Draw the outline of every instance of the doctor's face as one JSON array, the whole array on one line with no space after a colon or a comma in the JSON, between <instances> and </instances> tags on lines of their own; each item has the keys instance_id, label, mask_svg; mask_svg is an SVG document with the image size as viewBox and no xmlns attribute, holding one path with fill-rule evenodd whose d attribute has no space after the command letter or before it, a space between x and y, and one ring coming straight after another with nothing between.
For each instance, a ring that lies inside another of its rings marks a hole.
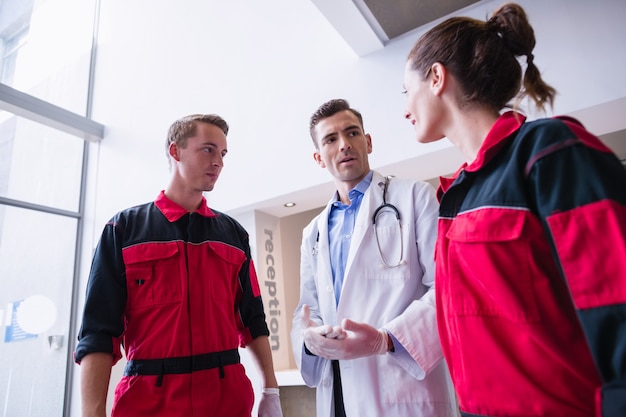
<instances>
[{"instance_id":1,"label":"doctor's face","mask_svg":"<svg viewBox=\"0 0 626 417\"><path fill-rule=\"evenodd\" d=\"M323 168L327 168L329 172L336 180L346 183L351 189L370 171L368 156L372 151L371 138L369 134L365 134L357 116L348 110L343 110L330 117L321 120L314 128L314 133L318 146L318 150L314 152L314 159Z\"/></svg>"}]
</instances>

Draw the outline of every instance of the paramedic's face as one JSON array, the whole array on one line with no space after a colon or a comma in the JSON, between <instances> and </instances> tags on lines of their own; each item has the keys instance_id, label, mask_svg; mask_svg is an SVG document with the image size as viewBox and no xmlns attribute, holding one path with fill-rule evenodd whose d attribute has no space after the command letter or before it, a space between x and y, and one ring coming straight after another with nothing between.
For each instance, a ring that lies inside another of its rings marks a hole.
<instances>
[{"instance_id":1,"label":"paramedic's face","mask_svg":"<svg viewBox=\"0 0 626 417\"><path fill-rule=\"evenodd\" d=\"M344 110L330 117L321 120L314 128L314 134L319 148L314 154L315 161L323 168L327 168L330 174L339 181L347 183L351 187L355 186L369 171L368 155L372 152L371 136L364 133L357 116L348 110Z\"/></svg>"},{"instance_id":2,"label":"paramedic's face","mask_svg":"<svg viewBox=\"0 0 626 417\"><path fill-rule=\"evenodd\" d=\"M436 141L444 137L442 130L443 123L446 113L442 106L442 101L436 93L438 89L436 73L432 70L427 74L426 80L422 78L419 73L412 69L409 60L405 66L404 80L403 84L407 100L404 116L413 126L415 131L417 141L421 143L427 143Z\"/></svg>"},{"instance_id":3,"label":"paramedic's face","mask_svg":"<svg viewBox=\"0 0 626 417\"><path fill-rule=\"evenodd\" d=\"M227 141L224 132L218 127L212 124L202 122L198 122L195 135L187 139L184 149L178 146L175 151L179 173L188 187L196 191L212 191L223 167L223 159L227 152Z\"/></svg>"}]
</instances>

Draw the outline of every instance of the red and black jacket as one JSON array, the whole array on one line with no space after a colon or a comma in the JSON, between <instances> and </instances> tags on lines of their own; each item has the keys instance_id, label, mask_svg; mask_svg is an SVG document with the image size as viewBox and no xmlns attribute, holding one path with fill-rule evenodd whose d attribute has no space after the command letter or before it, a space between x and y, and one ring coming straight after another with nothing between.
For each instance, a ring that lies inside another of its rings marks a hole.
<instances>
[{"instance_id":1,"label":"red and black jacket","mask_svg":"<svg viewBox=\"0 0 626 417\"><path fill-rule=\"evenodd\" d=\"M151 415L171 416L190 415L246 415L253 406L253 389L239 358L238 347L261 335L269 335L254 266L251 259L247 232L232 218L207 207L204 197L200 209L190 213L167 198L162 191L155 202L128 209L114 216L105 227L93 258L75 360L79 363L85 355L94 352L111 353L115 362L121 358L121 347L125 352L127 361L123 376L116 386L111 416L119 417Z\"/></svg>"},{"instance_id":2,"label":"red and black jacket","mask_svg":"<svg viewBox=\"0 0 626 417\"><path fill-rule=\"evenodd\" d=\"M626 170L611 151L572 118L552 118L525 123L522 116L509 112L500 117L488 135L475 162L462 167L451 180L443 179L439 190L440 214L436 260L437 305L440 335L464 416L520 416L615 417L626 414Z\"/></svg>"}]
</instances>

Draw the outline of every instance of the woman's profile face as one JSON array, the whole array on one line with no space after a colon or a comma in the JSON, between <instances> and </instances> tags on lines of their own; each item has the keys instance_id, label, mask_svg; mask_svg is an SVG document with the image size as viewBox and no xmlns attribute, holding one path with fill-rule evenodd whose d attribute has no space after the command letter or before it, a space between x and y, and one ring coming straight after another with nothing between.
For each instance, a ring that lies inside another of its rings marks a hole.
<instances>
[{"instance_id":1,"label":"woman's profile face","mask_svg":"<svg viewBox=\"0 0 626 417\"><path fill-rule=\"evenodd\" d=\"M425 79L416 71L411 68L411 62L408 60L405 66L403 87L407 98L405 113L405 118L413 125L416 135L416 140L421 143L427 143L436 141L440 139L444 136L439 130L441 119L443 115L441 99L435 94L433 74L430 70Z\"/></svg>"}]
</instances>

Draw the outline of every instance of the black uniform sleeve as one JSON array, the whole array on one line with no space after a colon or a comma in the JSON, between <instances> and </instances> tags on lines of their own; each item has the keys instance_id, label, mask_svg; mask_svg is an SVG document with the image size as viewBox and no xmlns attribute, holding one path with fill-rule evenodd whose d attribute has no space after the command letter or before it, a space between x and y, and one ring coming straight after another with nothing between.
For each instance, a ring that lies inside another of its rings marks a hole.
<instances>
[{"instance_id":1,"label":"black uniform sleeve","mask_svg":"<svg viewBox=\"0 0 626 417\"><path fill-rule=\"evenodd\" d=\"M239 273L239 279L242 290L242 296L239 305L239 310L243 326L247 329L240 338L240 345L246 345L250 340L260 336L269 336L269 330L266 321L266 317L262 300L255 266L251 257L248 234L240 225L241 229L242 246L247 258L242 267Z\"/></svg>"},{"instance_id":2,"label":"black uniform sleeve","mask_svg":"<svg viewBox=\"0 0 626 417\"><path fill-rule=\"evenodd\" d=\"M117 216L105 226L93 257L86 292L86 296L81 327L78 336L78 344L73 358L78 364L86 354L96 352L112 353L115 362L121 358L120 339L124 331L124 313L127 297L127 292L125 278L125 270L121 248L121 225L117 222L120 218Z\"/></svg>"}]
</instances>

